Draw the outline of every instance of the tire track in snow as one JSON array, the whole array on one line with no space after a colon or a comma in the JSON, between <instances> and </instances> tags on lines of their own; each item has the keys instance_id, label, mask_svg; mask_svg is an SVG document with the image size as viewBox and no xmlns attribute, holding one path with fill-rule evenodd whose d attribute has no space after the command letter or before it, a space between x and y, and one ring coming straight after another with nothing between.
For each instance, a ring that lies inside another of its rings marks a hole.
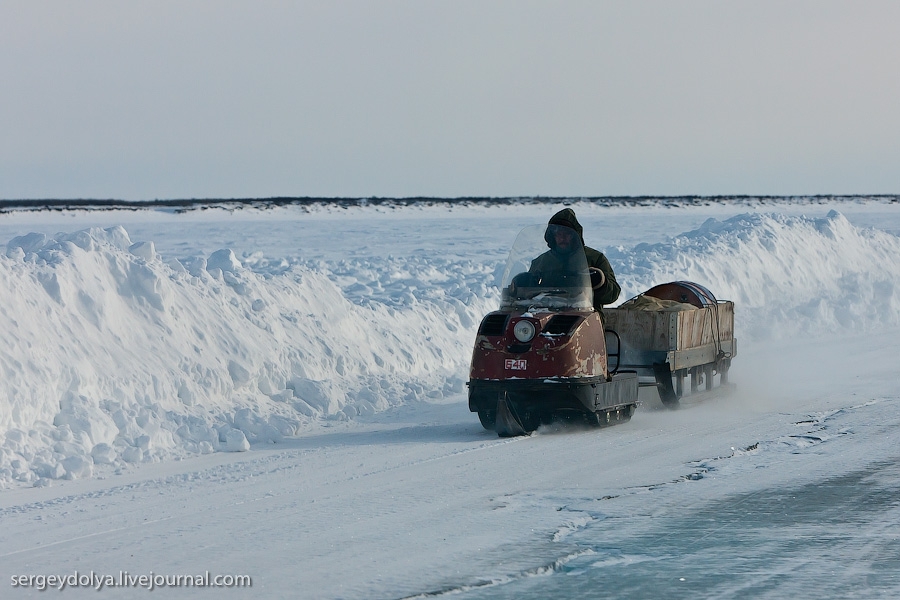
<instances>
[{"instance_id":1,"label":"tire track in snow","mask_svg":"<svg viewBox=\"0 0 900 600\"><path fill-rule=\"evenodd\" d=\"M306 451L302 449L287 449L247 460L247 455L234 455L234 462L159 478L153 478L94 491L76 494L0 509L0 519L52 511L66 515L66 508L90 502L117 500L128 494L150 494L156 490L167 490L167 498L160 503L166 505L191 493L185 486L199 485L230 486L269 476L282 476L302 470ZM0 558L31 552L38 552L62 545L111 536L118 536L171 521L203 522L205 514L216 513L229 509L282 498L296 493L295 488L277 492L269 491L232 501L194 505L196 509L157 519L144 519L139 522L120 527L106 528L86 534L73 535L47 543L14 550L0 554ZM323 481L319 485L324 489L340 484L420 466L526 441L528 437L495 440L418 459L407 461ZM155 511L153 503L143 499L139 507L129 511L142 514ZM378 432L367 432L367 435L390 434L395 430L385 430ZM297 442L304 446L309 442L309 438L298 438ZM329 495L316 499L327 503ZM312 448L314 453L322 448ZM55 515L45 517L52 520ZM403 428L413 430L423 428Z\"/></svg>"}]
</instances>

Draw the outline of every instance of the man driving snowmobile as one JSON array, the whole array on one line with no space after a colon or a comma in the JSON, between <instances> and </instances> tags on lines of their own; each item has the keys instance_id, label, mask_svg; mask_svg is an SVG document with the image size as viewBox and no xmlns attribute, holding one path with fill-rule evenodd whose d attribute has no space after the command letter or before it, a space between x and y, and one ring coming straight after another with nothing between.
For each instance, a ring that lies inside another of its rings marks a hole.
<instances>
[{"instance_id":1,"label":"man driving snowmobile","mask_svg":"<svg viewBox=\"0 0 900 600\"><path fill-rule=\"evenodd\" d=\"M616 301L621 291L609 262L603 253L584 245L582 225L578 221L573 210L568 207L551 216L544 238L550 250L536 258L531 264L529 272L533 274L557 272L565 269L572 253L582 246L588 264L593 292L593 306L602 316L602 306ZM576 243L574 239L575 234L579 236L581 244Z\"/></svg>"}]
</instances>

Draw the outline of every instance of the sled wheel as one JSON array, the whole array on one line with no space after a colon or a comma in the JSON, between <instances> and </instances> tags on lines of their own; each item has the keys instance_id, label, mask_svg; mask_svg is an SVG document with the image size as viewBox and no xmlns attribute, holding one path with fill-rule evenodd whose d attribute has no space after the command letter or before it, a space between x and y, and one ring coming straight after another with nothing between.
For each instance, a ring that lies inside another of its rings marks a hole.
<instances>
[{"instance_id":1,"label":"sled wheel","mask_svg":"<svg viewBox=\"0 0 900 600\"><path fill-rule=\"evenodd\" d=\"M680 399L674 387L672 374L667 363L658 363L653 365L654 375L660 399L664 406L671 409L678 408ZM696 378L692 375L691 380L692 390Z\"/></svg>"},{"instance_id":2,"label":"sled wheel","mask_svg":"<svg viewBox=\"0 0 900 600\"><path fill-rule=\"evenodd\" d=\"M478 412L479 419L483 427L487 430L492 431L496 431L496 410L486 409L479 409Z\"/></svg>"},{"instance_id":3,"label":"sled wheel","mask_svg":"<svg viewBox=\"0 0 900 600\"><path fill-rule=\"evenodd\" d=\"M720 385L728 385L728 373L731 363L730 359L724 359L718 368L720 376Z\"/></svg>"}]
</instances>

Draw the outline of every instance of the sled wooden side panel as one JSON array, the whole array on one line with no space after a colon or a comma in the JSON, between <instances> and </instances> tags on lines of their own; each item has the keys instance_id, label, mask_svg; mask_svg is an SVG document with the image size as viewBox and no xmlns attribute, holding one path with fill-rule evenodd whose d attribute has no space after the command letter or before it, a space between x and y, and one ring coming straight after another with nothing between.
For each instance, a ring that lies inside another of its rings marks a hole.
<instances>
[{"instance_id":1,"label":"sled wooden side panel","mask_svg":"<svg viewBox=\"0 0 900 600\"><path fill-rule=\"evenodd\" d=\"M732 340L734 329L734 311L732 302L722 302L713 306L682 311L653 311L618 309L604 309L606 327L617 332L621 338L624 346L645 351L680 351Z\"/></svg>"},{"instance_id":2,"label":"sled wooden side panel","mask_svg":"<svg viewBox=\"0 0 900 600\"><path fill-rule=\"evenodd\" d=\"M612 309L604 309L605 327L617 332L621 338L623 344L633 348L639 348L643 350L662 351L670 350L670 341L673 337L671 313L651 311Z\"/></svg>"}]
</instances>

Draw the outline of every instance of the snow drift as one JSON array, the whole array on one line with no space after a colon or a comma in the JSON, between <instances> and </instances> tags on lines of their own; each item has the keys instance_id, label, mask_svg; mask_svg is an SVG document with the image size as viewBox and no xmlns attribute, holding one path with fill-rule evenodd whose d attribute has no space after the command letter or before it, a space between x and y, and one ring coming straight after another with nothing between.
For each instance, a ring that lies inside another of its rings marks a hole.
<instances>
[{"instance_id":1,"label":"snow drift","mask_svg":"<svg viewBox=\"0 0 900 600\"><path fill-rule=\"evenodd\" d=\"M900 300L896 288L900 281L900 238L880 230L856 228L840 213L832 211L824 218L790 217L778 214L741 214L725 221L710 219L699 229L679 235L668 243L649 245L643 244L629 250L618 249L607 252L623 285L623 299L664 281L683 279L699 282L710 288L719 298L733 300L736 306L736 328L743 341L789 338L800 335L818 337L844 331L866 332L900 324Z\"/></svg>"},{"instance_id":2,"label":"snow drift","mask_svg":"<svg viewBox=\"0 0 900 600\"><path fill-rule=\"evenodd\" d=\"M321 425L375 413L400 404L462 395L474 333L481 316L497 305L496 259L397 257L328 261L239 259L231 249L218 250L204 259L182 260L160 256L151 241L133 243L122 226L48 236L35 233L11 239L0 261L0 324L5 340L0 349L0 486L44 485L54 479L89 477L99 464L118 469L129 463L160 461L195 453L247 450L250 443L275 442ZM820 219L748 213L723 221L711 219L701 227L660 244L605 249L623 286L622 301L655 284L676 279L694 280L736 303L738 339L752 343L786 335L828 335L835 331L863 331L900 323L900 303L895 290L900 278L900 238L881 231L855 227L835 211Z\"/></svg>"}]
</instances>

